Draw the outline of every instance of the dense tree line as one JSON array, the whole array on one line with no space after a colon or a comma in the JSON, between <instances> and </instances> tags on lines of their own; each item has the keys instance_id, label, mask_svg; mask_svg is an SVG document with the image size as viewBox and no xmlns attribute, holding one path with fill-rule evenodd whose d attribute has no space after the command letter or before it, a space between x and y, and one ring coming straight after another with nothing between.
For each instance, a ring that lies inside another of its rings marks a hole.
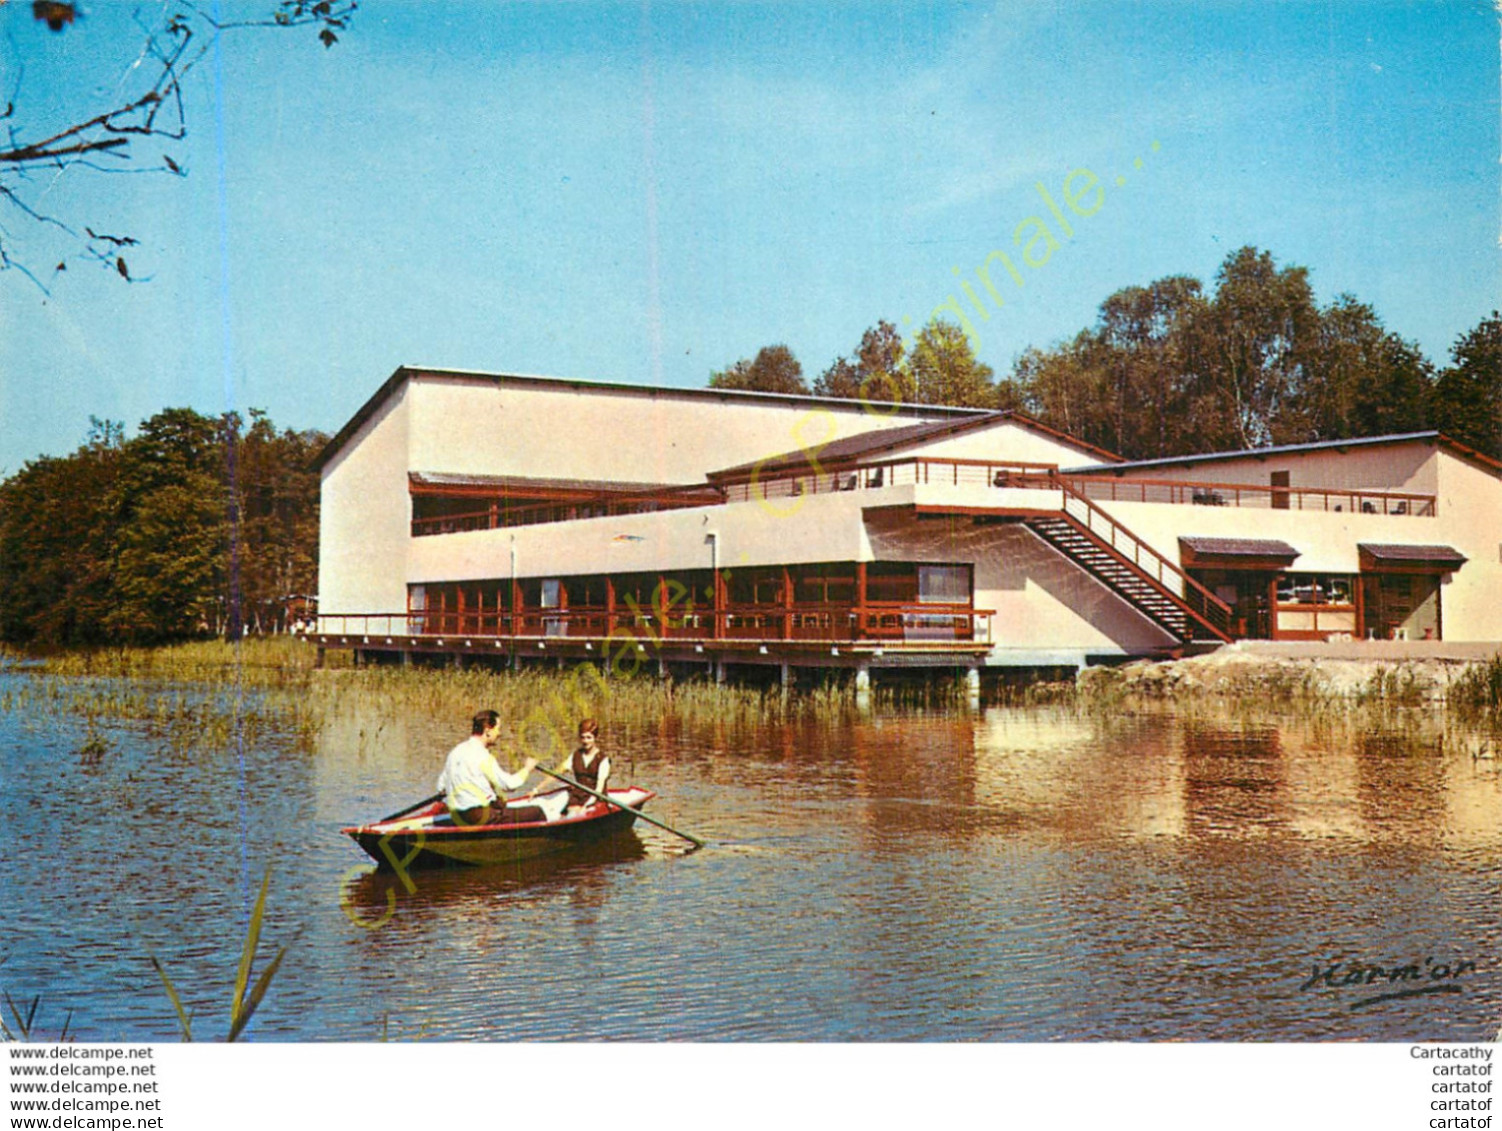
<instances>
[{"instance_id":1,"label":"dense tree line","mask_svg":"<svg viewBox=\"0 0 1502 1131\"><path fill-rule=\"evenodd\" d=\"M0 639L17 644L65 645L160 642L214 634L238 637L242 631L281 631L298 609L298 596L316 593L319 483L310 462L328 438L319 432L278 431L264 413L251 410L249 427L237 413L211 418L187 409L168 409L143 422L136 436L128 440L120 423L95 421L86 442L70 456L37 458L0 484Z\"/></svg>"},{"instance_id":2,"label":"dense tree line","mask_svg":"<svg viewBox=\"0 0 1502 1131\"><path fill-rule=\"evenodd\" d=\"M1021 410L1052 426L1133 459L1437 429L1493 457L1502 458L1502 315L1494 312L1454 345L1450 365L1440 371L1415 344L1386 329L1372 307L1344 294L1323 308L1314 299L1305 267L1278 265L1269 253L1247 246L1228 255L1215 277L1213 293L1192 276L1174 276L1116 291L1101 304L1096 323L1060 345L1023 351L1009 376L996 382L957 325L937 320L920 329L909 350L888 321L868 330L852 358L840 358L808 388L801 382L774 390L844 397ZM760 388L752 363L740 363L743 383L724 387ZM785 369L798 366L787 347L779 346Z\"/></svg>"},{"instance_id":3,"label":"dense tree line","mask_svg":"<svg viewBox=\"0 0 1502 1131\"><path fill-rule=\"evenodd\" d=\"M865 332L852 357L839 357L809 386L802 376L802 367L785 344L762 348L754 359L740 360L725 370L712 373L709 387L780 393L811 394L864 400L872 403L894 401L981 407L991 407L997 395L991 368L977 360L968 338L955 324L937 319L918 331L910 352L892 323L883 321Z\"/></svg>"}]
</instances>

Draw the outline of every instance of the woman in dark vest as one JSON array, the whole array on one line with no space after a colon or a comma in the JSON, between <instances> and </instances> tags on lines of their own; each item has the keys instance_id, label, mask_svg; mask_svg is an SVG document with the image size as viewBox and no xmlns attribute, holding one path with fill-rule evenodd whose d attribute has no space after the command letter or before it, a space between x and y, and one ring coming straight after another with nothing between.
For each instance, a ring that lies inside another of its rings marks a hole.
<instances>
[{"instance_id":1,"label":"woman in dark vest","mask_svg":"<svg viewBox=\"0 0 1502 1131\"><path fill-rule=\"evenodd\" d=\"M579 724L578 733L580 746L573 752L570 769L573 780L597 793L606 793L610 770L610 761L600 748L598 740L599 725L592 719L585 719ZM572 815L596 803L596 799L584 791L571 786L569 790L568 809L565 815Z\"/></svg>"}]
</instances>

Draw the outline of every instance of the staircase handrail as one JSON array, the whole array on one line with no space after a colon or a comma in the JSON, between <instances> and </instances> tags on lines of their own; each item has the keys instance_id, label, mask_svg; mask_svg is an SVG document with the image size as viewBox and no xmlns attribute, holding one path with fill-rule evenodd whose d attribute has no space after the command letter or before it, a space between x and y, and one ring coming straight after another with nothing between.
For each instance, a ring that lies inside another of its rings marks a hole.
<instances>
[{"instance_id":1,"label":"staircase handrail","mask_svg":"<svg viewBox=\"0 0 1502 1131\"><path fill-rule=\"evenodd\" d=\"M1064 477L1055 473L1050 477L1064 496L1064 514L1082 522L1088 531L1104 541L1115 551L1181 603L1187 613L1224 640L1229 640L1232 609L1201 584L1070 484ZM1085 508L1083 520L1069 511L1071 500ZM1179 582L1178 593L1165 581L1165 572ZM1121 545L1123 538L1129 542L1131 553L1127 552ZM1097 527L1097 521L1107 529L1105 535ZM1144 556L1149 560L1146 566L1143 561Z\"/></svg>"}]
</instances>

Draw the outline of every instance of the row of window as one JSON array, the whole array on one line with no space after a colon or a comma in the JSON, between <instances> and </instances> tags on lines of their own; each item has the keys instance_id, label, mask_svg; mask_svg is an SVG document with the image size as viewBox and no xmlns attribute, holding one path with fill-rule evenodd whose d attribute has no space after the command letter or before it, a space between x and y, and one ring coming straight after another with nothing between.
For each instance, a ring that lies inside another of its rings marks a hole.
<instances>
[{"instance_id":1,"label":"row of window","mask_svg":"<svg viewBox=\"0 0 1502 1131\"><path fill-rule=\"evenodd\" d=\"M539 609L605 610L612 587L617 611L706 607L714 604L713 578L709 569L659 574L594 575L521 579L518 583L522 608ZM720 571L727 604L734 606L778 606L784 603L784 583L790 584L793 605L856 605L857 563L843 562L773 568L748 568ZM973 566L960 564L935 565L906 562L871 562L866 567L865 603L969 605L973 590ZM409 603L411 611L484 613L508 610L512 604L510 579L492 579L483 581L410 586Z\"/></svg>"}]
</instances>

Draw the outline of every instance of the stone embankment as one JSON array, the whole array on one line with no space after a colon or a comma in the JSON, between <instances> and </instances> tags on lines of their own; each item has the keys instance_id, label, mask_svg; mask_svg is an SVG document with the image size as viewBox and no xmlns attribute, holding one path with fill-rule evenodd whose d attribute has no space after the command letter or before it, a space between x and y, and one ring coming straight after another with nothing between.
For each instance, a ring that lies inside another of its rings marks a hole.
<instances>
[{"instance_id":1,"label":"stone embankment","mask_svg":"<svg viewBox=\"0 0 1502 1131\"><path fill-rule=\"evenodd\" d=\"M1111 668L1087 668L1080 673L1077 684L1084 693L1119 693L1169 699L1205 694L1276 699L1356 699L1444 702L1453 683L1502 654L1502 644L1449 644L1442 642L1372 642L1298 643L1242 641L1205 654L1174 661L1144 661Z\"/></svg>"}]
</instances>

